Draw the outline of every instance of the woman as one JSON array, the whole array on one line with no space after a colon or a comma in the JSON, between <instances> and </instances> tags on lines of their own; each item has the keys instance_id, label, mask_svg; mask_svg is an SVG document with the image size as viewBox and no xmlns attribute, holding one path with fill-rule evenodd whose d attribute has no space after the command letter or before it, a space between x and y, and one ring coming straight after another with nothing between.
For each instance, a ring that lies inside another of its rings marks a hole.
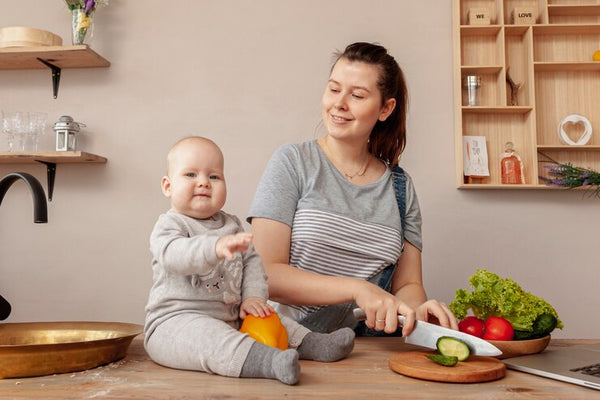
<instances>
[{"instance_id":1,"label":"woman","mask_svg":"<svg viewBox=\"0 0 600 400\"><path fill-rule=\"evenodd\" d=\"M381 46L368 43L353 43L337 56L322 98L322 118L328 134L318 139L294 145L284 145L274 153L258 187L249 215L256 249L262 257L268 277L270 295L278 312L291 317L314 330L329 332L341 326L357 326L350 310L357 305L366 312L366 328L390 334L398 329L398 313L407 317L402 334L407 335L412 331L415 319L434 321L444 326L457 329L456 319L446 305L427 298L422 282L421 263L421 220L419 206L411 179L406 174L406 192L402 194L406 213L402 223L394 188L394 179L391 172L404 148L406 139L407 90L402 71L392 56Z\"/></svg>"}]
</instances>

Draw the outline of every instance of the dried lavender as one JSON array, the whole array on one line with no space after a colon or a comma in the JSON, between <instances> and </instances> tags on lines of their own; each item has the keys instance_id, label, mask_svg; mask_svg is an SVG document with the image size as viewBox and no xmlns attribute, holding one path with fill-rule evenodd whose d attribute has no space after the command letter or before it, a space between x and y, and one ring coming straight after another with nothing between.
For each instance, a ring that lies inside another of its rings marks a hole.
<instances>
[{"instance_id":1,"label":"dried lavender","mask_svg":"<svg viewBox=\"0 0 600 400\"><path fill-rule=\"evenodd\" d=\"M600 198L600 173L590 169L575 166L570 163L559 163L550 159L549 165L544 165L548 176L539 177L548 185L553 186L558 186L568 188L585 187L592 191L590 194Z\"/></svg>"}]
</instances>

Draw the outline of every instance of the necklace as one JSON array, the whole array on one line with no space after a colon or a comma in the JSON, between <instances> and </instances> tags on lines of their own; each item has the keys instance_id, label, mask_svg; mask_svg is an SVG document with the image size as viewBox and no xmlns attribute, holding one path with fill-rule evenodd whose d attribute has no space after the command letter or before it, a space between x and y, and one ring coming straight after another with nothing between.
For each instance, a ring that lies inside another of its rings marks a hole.
<instances>
[{"instance_id":1,"label":"necklace","mask_svg":"<svg viewBox=\"0 0 600 400\"><path fill-rule=\"evenodd\" d=\"M368 165L369 165L371 157L370 157L368 153L367 156L363 166L353 174L350 174L344 171L343 172L345 178L349 180L351 180L356 177L358 176L362 176L366 173ZM330 155L332 155L331 151L328 146L327 140L327 136L323 141L324 144L327 151Z\"/></svg>"},{"instance_id":2,"label":"necklace","mask_svg":"<svg viewBox=\"0 0 600 400\"><path fill-rule=\"evenodd\" d=\"M345 172L344 171L344 175L347 179L351 180L355 177L358 176L362 176L366 173L367 167L370 161L370 157L367 157L367 159L363 167L355 173L353 174L352 175Z\"/></svg>"}]
</instances>

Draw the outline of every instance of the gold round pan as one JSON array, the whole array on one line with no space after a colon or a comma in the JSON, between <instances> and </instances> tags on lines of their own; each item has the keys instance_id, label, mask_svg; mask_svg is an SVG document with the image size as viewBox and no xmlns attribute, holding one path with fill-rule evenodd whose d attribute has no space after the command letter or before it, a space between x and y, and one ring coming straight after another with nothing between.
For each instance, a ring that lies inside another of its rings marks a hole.
<instances>
[{"instance_id":1,"label":"gold round pan","mask_svg":"<svg viewBox=\"0 0 600 400\"><path fill-rule=\"evenodd\" d=\"M16 378L38 376L87 370L95 367L113 362L125 357L127 349L134 337L141 333L143 329L142 325L116 322L85 322L44 322L22 323L0 323L0 378Z\"/></svg>"}]
</instances>

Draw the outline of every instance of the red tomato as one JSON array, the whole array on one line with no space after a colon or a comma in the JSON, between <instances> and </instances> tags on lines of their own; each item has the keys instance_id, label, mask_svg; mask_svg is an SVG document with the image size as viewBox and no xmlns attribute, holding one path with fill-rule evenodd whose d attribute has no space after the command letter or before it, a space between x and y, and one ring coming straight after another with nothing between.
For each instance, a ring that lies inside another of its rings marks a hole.
<instances>
[{"instance_id":1,"label":"red tomato","mask_svg":"<svg viewBox=\"0 0 600 400\"><path fill-rule=\"evenodd\" d=\"M500 317L489 317L485 322L486 329L482 339L490 340L509 341L513 339L514 335L514 330L512 326L509 321L504 318Z\"/></svg>"},{"instance_id":2,"label":"red tomato","mask_svg":"<svg viewBox=\"0 0 600 400\"><path fill-rule=\"evenodd\" d=\"M484 335L485 329L485 325L484 321L480 319L473 316L469 316L464 319L458 323L459 331L470 334L477 337L482 338Z\"/></svg>"}]
</instances>

